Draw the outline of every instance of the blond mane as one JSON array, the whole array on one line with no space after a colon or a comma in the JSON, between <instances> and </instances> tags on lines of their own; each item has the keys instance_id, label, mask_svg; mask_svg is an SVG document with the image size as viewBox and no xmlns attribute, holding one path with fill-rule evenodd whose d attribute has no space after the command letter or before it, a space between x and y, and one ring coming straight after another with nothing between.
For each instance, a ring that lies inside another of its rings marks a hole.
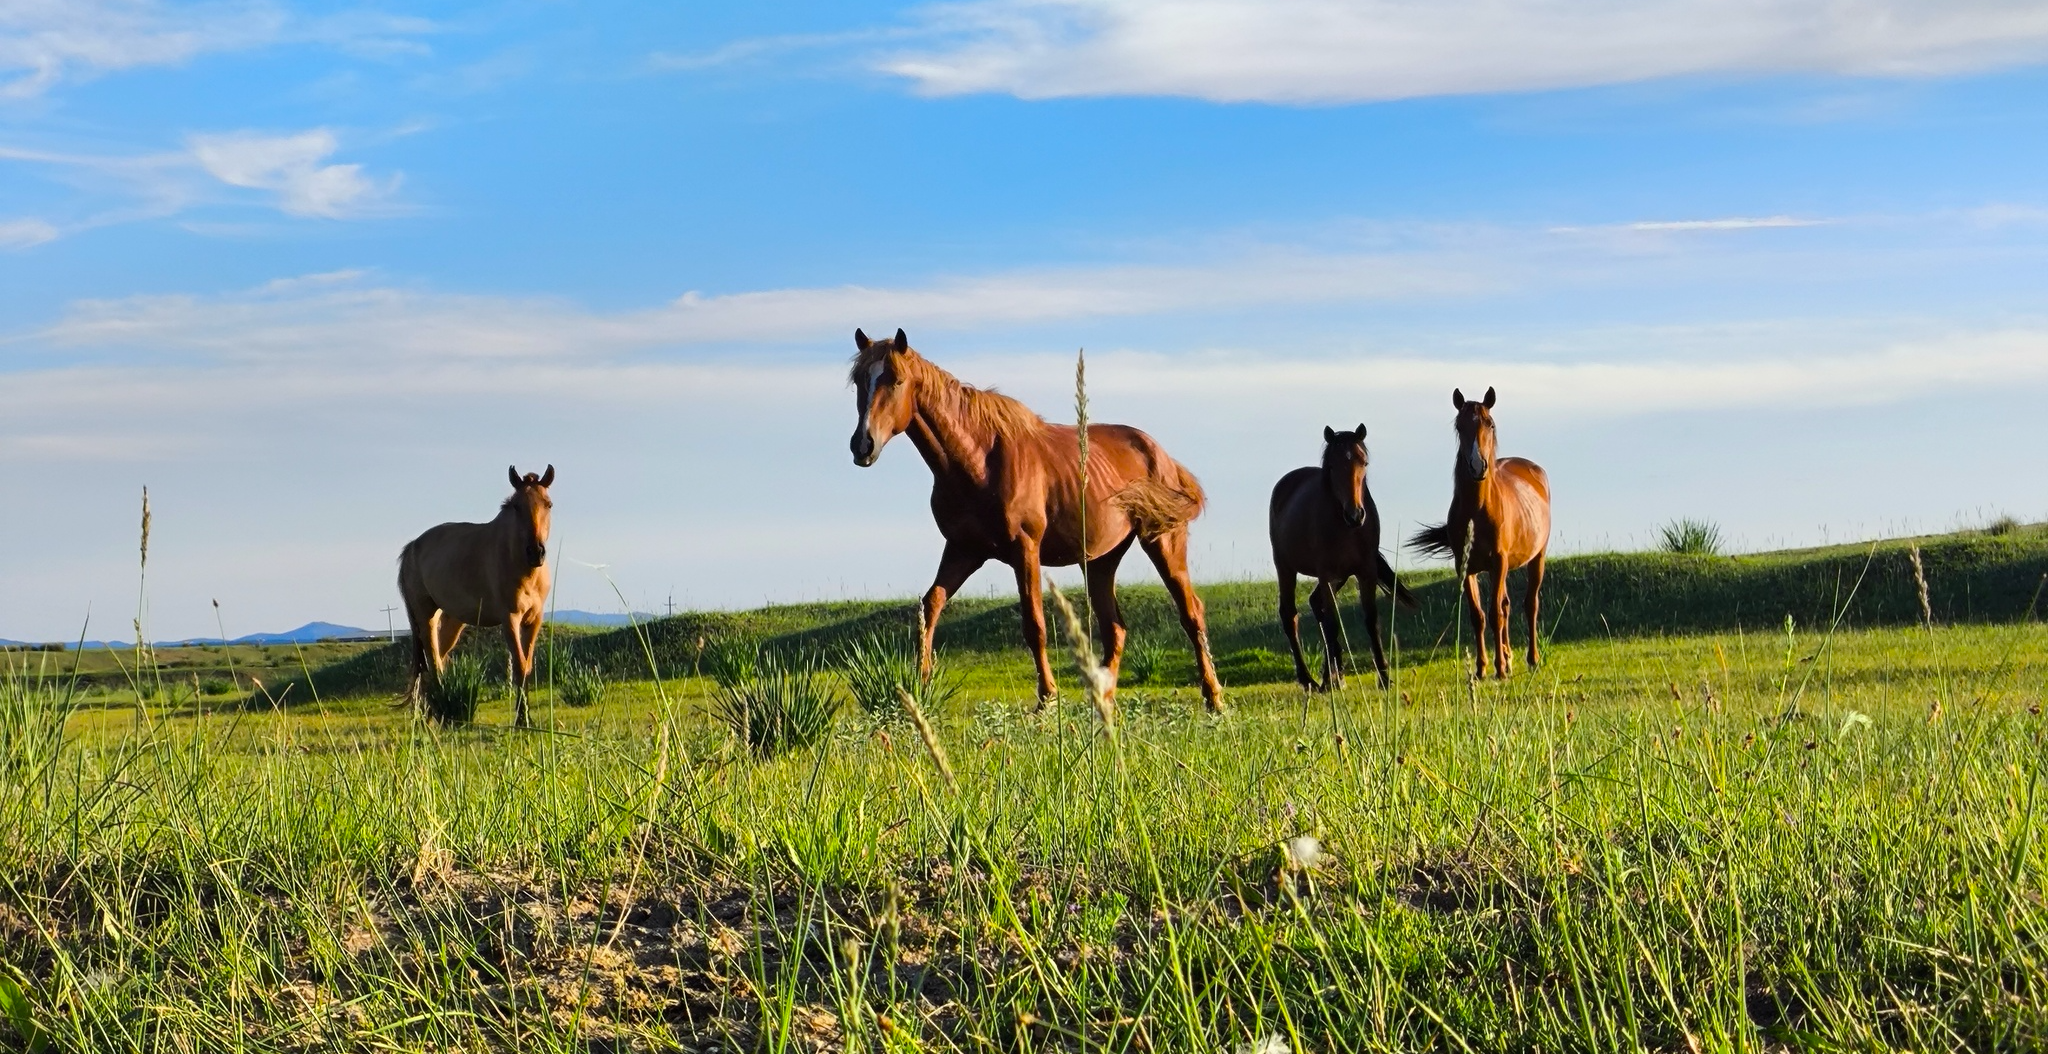
<instances>
[{"instance_id":1,"label":"blond mane","mask_svg":"<svg viewBox=\"0 0 2048 1054\"><path fill-rule=\"evenodd\" d=\"M947 371L906 346L899 367L916 383L921 399L929 399L936 405L950 404L971 428L994 435L1013 436L1030 434L1047 427L1045 420L1020 401L992 389L982 389L963 383ZM892 341L874 341L854 357L848 378L857 380L868 368L891 353Z\"/></svg>"}]
</instances>

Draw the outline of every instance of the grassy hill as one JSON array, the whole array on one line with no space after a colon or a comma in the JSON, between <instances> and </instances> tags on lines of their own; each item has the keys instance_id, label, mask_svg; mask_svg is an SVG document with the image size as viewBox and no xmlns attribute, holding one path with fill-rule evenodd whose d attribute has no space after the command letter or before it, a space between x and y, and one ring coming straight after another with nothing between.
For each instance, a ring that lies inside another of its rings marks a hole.
<instances>
[{"instance_id":1,"label":"grassy hill","mask_svg":"<svg viewBox=\"0 0 2048 1054\"><path fill-rule=\"evenodd\" d=\"M1934 617L1941 623L1996 623L2038 616L2048 573L2048 524L1995 532L1969 532L1891 541L1731 556L1604 552L1552 560L1544 589L1543 630L1547 640L1653 636L1732 630L1780 631L1788 615L1803 630L1834 623L1853 628L1910 625L1921 619L1908 549L1919 545ZM610 631L555 628L543 647L543 661L591 663L618 680L692 675L705 648L722 639L749 638L778 653L826 653L873 633L909 633L917 620L913 600L781 604L740 612L695 612ZM1204 584L1213 650L1228 684L1268 683L1292 678L1270 579ZM937 636L941 650L965 665L1024 663L1016 601L967 598L950 604ZM1401 650L1412 658L1437 658L1456 645L1457 596L1447 568L1404 575L1422 604L1418 612L1400 611L1393 625ZM1163 589L1140 566L1119 594L1136 646L1160 649L1163 679L1177 683L1191 672L1180 628ZM372 649L315 671L312 686L327 697L398 691L404 668L403 646ZM503 639L495 630L467 634L461 649L495 666L503 663ZM1347 638L1364 641L1354 589L1343 598ZM1520 642L1521 573L1511 577ZM1302 584L1304 640L1315 638ZM286 697L295 703L313 694L297 682Z\"/></svg>"}]
</instances>

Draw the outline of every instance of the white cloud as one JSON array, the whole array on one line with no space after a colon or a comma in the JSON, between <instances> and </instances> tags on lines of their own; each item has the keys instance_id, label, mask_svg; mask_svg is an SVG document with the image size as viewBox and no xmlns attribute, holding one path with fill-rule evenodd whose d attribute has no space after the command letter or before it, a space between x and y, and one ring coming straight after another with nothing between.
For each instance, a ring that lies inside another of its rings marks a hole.
<instances>
[{"instance_id":1,"label":"white cloud","mask_svg":"<svg viewBox=\"0 0 2048 1054\"><path fill-rule=\"evenodd\" d=\"M657 403L708 382L762 391L794 378L830 385L841 369L835 353L820 365L812 351L763 359L743 349L769 343L840 351L856 322L880 329L901 321L943 362L948 334L1115 316L1155 316L1482 289L1483 280L1446 271L1396 286L1385 275L1419 270L1387 257L1295 257L1172 268L1082 268L950 280L923 287L790 289L705 297L691 294L655 308L599 313L551 299L451 295L366 284L364 271L343 271L276 280L249 292L214 297L152 296L75 303L58 322L13 341L77 353L136 352L143 369L247 370L271 396L319 398L345 390L539 392ZM1354 391L1362 397L1404 391L1427 397L1457 383L1511 386L1525 405L1592 413L1882 402L1937 390L2048 381L2048 327L1906 328L1839 320L1700 328L1644 327L1568 331L1535 341L1487 342L1440 334L1429 352L1338 353L1335 348L1092 355L1091 380L1103 390L1216 396ZM106 397L105 379L94 379L73 394L88 401ZM1057 376L1063 369L1048 359L1022 375Z\"/></svg>"},{"instance_id":2,"label":"white cloud","mask_svg":"<svg viewBox=\"0 0 2048 1054\"><path fill-rule=\"evenodd\" d=\"M969 0L923 9L934 45L881 58L877 65L933 95L997 92L1028 98L1113 95L1177 95L1229 102L1326 103L1607 85L1682 75L1816 73L1864 76L1931 76L2048 60L2048 6L2011 0Z\"/></svg>"},{"instance_id":3,"label":"white cloud","mask_svg":"<svg viewBox=\"0 0 2048 1054\"><path fill-rule=\"evenodd\" d=\"M0 145L0 158L63 171L67 180L80 186L86 199L104 203L97 211L56 225L43 220L0 222L0 246L30 246L83 229L175 215L194 207L235 197L222 192L222 186L262 192L270 204L287 215L341 219L394 214L401 208L393 199L402 177L397 173L374 179L358 164L324 164L340 145L332 130L319 128L277 136L248 132L191 135L182 150L142 154L92 154Z\"/></svg>"},{"instance_id":4,"label":"white cloud","mask_svg":"<svg viewBox=\"0 0 2048 1054\"><path fill-rule=\"evenodd\" d=\"M39 219L28 218L0 221L0 248L17 249L32 247L56 239L61 234L54 225Z\"/></svg>"},{"instance_id":5,"label":"white cloud","mask_svg":"<svg viewBox=\"0 0 2048 1054\"><path fill-rule=\"evenodd\" d=\"M268 4L203 4L170 9L148 0L7 0L0 4L0 69L14 76L0 87L0 96L24 97L37 95L70 74L180 64L204 52L242 49L275 39L286 19Z\"/></svg>"},{"instance_id":6,"label":"white cloud","mask_svg":"<svg viewBox=\"0 0 2048 1054\"><path fill-rule=\"evenodd\" d=\"M150 0L0 0L0 98L36 97L66 78L147 67L179 66L207 53L240 51L293 42L323 44L361 55L423 52L419 39L436 28L425 19L351 11L319 18L303 18L268 0L217 0L213 2L166 4Z\"/></svg>"},{"instance_id":7,"label":"white cloud","mask_svg":"<svg viewBox=\"0 0 2048 1054\"><path fill-rule=\"evenodd\" d=\"M1291 392L1370 399L1407 393L1433 402L1460 384L1471 394L1495 384L1520 407L1543 413L1620 416L1676 410L1721 410L1763 407L1869 405L1942 391L2048 383L2048 328L1972 331L1867 345L1844 353L1802 354L1791 326L1783 328L1774 341L1753 331L1710 339L1689 354L1672 355L1658 347L1671 337L1649 328L1636 332L1634 346L1614 347L1613 335L1564 334L1564 343L1601 346L1595 357L1562 362L1507 355L1483 358L1457 353L1433 356L1396 355L1359 358L1278 359L1249 353L1192 361L1155 356L1090 357L1090 387L1105 392L1286 398Z\"/></svg>"},{"instance_id":8,"label":"white cloud","mask_svg":"<svg viewBox=\"0 0 2048 1054\"><path fill-rule=\"evenodd\" d=\"M1698 220L1664 221L1646 221L1627 224L1627 229L1639 231L1711 231L1807 227L1821 225L1824 221L1783 216L1758 218L1746 218L1742 217Z\"/></svg>"},{"instance_id":9,"label":"white cloud","mask_svg":"<svg viewBox=\"0 0 2048 1054\"><path fill-rule=\"evenodd\" d=\"M1642 221L1596 226L1555 226L1548 229L1550 233L1565 234L1622 232L1669 233L1781 229L1825 226L1840 222L1836 220L1803 218L1788 216L1734 217L1706 219Z\"/></svg>"},{"instance_id":10,"label":"white cloud","mask_svg":"<svg viewBox=\"0 0 2048 1054\"><path fill-rule=\"evenodd\" d=\"M247 132L191 136L188 140L189 153L210 174L228 185L274 192L278 208L290 215L344 218L376 209L396 187L398 176L381 183L365 176L357 164L322 164L339 146L333 133L323 128L280 137Z\"/></svg>"},{"instance_id":11,"label":"white cloud","mask_svg":"<svg viewBox=\"0 0 2048 1054\"><path fill-rule=\"evenodd\" d=\"M1207 265L1073 267L948 279L923 286L798 288L706 296L690 293L661 306L608 314L589 313L558 301L439 294L353 284L351 271L225 297L153 296L79 302L40 336L54 345L178 349L243 360L316 356L346 349L355 355L460 359L603 355L672 347L817 341L836 347L847 342L853 325L880 323L950 331L1064 320L1327 303L1425 299L1469 295L1504 283L1495 265L1485 260L1411 254L1310 254L1288 249L1247 252Z\"/></svg>"}]
</instances>

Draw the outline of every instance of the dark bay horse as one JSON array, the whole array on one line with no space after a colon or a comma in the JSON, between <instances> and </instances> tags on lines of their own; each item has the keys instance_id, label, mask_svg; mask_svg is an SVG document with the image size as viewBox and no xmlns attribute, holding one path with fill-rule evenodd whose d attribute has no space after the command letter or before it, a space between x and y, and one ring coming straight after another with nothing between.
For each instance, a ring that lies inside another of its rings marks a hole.
<instances>
[{"instance_id":1,"label":"dark bay horse","mask_svg":"<svg viewBox=\"0 0 2048 1054\"><path fill-rule=\"evenodd\" d=\"M1506 679L1511 667L1507 575L1516 568L1528 565L1525 604L1529 636L1527 660L1531 668L1539 664L1539 607L1550 525L1550 491L1546 471L1526 458L1496 458L1496 430L1491 411L1497 400L1491 386L1481 401L1468 401L1454 388L1452 402L1457 411L1458 454L1454 467L1454 493L1446 523L1418 531L1409 544L1418 551L1460 559L1469 538L1469 551L1458 568L1475 638L1475 676L1486 676L1489 641L1494 650L1495 676ZM1490 601L1482 606L1478 578L1483 573L1491 576Z\"/></svg>"},{"instance_id":2,"label":"dark bay horse","mask_svg":"<svg viewBox=\"0 0 2048 1054\"><path fill-rule=\"evenodd\" d=\"M900 328L892 339L872 341L857 329L851 375L859 418L849 446L856 466L872 466L888 440L906 431L935 476L930 506L946 542L934 583L924 598L920 666L929 674L933 634L948 598L991 558L1013 567L1021 601L1024 638L1036 661L1040 700L1051 699L1056 689L1046 650L1041 568L1087 562L1087 584L1100 631L1104 662L1113 685L1127 634L1113 588L1118 563L1135 540L1159 571L1193 647L1203 696L1210 709L1222 709L1221 691L1208 650L1203 606L1187 570L1188 523L1203 509L1205 497L1197 480L1145 432L1121 425L1089 425L1085 513L1080 481L1078 429L1048 423L1015 399L963 384L913 350Z\"/></svg>"},{"instance_id":3,"label":"dark bay horse","mask_svg":"<svg viewBox=\"0 0 2048 1054\"><path fill-rule=\"evenodd\" d=\"M533 656L551 580L545 557L553 504L548 492L556 473L550 464L544 473L520 475L515 467L508 468L513 494L502 503L498 516L486 523L449 522L433 527L405 546L400 556L399 585L411 629L411 668L407 696L417 702L428 666L438 680L466 625L505 627L510 658L515 668L515 725L528 725L527 688L533 669Z\"/></svg>"},{"instance_id":4,"label":"dark bay horse","mask_svg":"<svg viewBox=\"0 0 2048 1054\"><path fill-rule=\"evenodd\" d=\"M1355 431L1339 432L1326 426L1321 464L1287 472L1275 486L1269 508L1269 532L1279 589L1279 618L1291 647L1298 684L1308 689L1325 691L1343 687L1344 656L1336 595L1351 577L1358 578L1361 607L1380 688L1390 684L1378 614L1377 591L1385 588L1407 607L1417 607L1415 597L1401 585L1380 551L1382 524L1367 484L1366 426L1361 423ZM1296 603L1296 575L1305 575L1317 581L1309 599L1324 640L1323 680L1320 687L1308 672L1300 643Z\"/></svg>"}]
</instances>

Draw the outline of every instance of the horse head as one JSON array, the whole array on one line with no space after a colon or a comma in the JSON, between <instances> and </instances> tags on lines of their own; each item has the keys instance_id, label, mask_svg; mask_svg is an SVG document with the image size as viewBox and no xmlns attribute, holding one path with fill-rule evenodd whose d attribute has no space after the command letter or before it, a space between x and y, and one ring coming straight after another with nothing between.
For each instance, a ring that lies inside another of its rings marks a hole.
<instances>
[{"instance_id":1,"label":"horse head","mask_svg":"<svg viewBox=\"0 0 2048 1054\"><path fill-rule=\"evenodd\" d=\"M551 463L542 474L527 473L523 477L514 466L508 466L509 478L515 493L505 501L505 508L513 511L528 530L525 554L531 568L543 567L546 559L546 543L550 532L552 502L548 492L556 474Z\"/></svg>"},{"instance_id":2,"label":"horse head","mask_svg":"<svg viewBox=\"0 0 2048 1054\"><path fill-rule=\"evenodd\" d=\"M1496 402L1496 391L1490 386L1481 401L1467 400L1459 389L1454 389L1452 401L1458 413L1455 426L1459 437L1459 452L1455 470L1458 478L1477 483L1489 478L1496 454L1496 428L1490 412Z\"/></svg>"},{"instance_id":3,"label":"horse head","mask_svg":"<svg viewBox=\"0 0 2048 1054\"><path fill-rule=\"evenodd\" d=\"M916 409L915 376L907 368L912 353L904 331L899 328L892 340L871 341L860 329L854 334L857 351L850 374L856 393L857 425L849 442L854 463L862 468L874 464L888 441L908 428Z\"/></svg>"},{"instance_id":4,"label":"horse head","mask_svg":"<svg viewBox=\"0 0 2048 1054\"><path fill-rule=\"evenodd\" d=\"M1340 432L1326 426L1324 436L1326 444L1322 459L1322 470L1325 487L1346 523L1352 526L1362 526L1366 521L1366 475L1368 456L1365 440L1368 431L1362 422L1355 431Z\"/></svg>"}]
</instances>

